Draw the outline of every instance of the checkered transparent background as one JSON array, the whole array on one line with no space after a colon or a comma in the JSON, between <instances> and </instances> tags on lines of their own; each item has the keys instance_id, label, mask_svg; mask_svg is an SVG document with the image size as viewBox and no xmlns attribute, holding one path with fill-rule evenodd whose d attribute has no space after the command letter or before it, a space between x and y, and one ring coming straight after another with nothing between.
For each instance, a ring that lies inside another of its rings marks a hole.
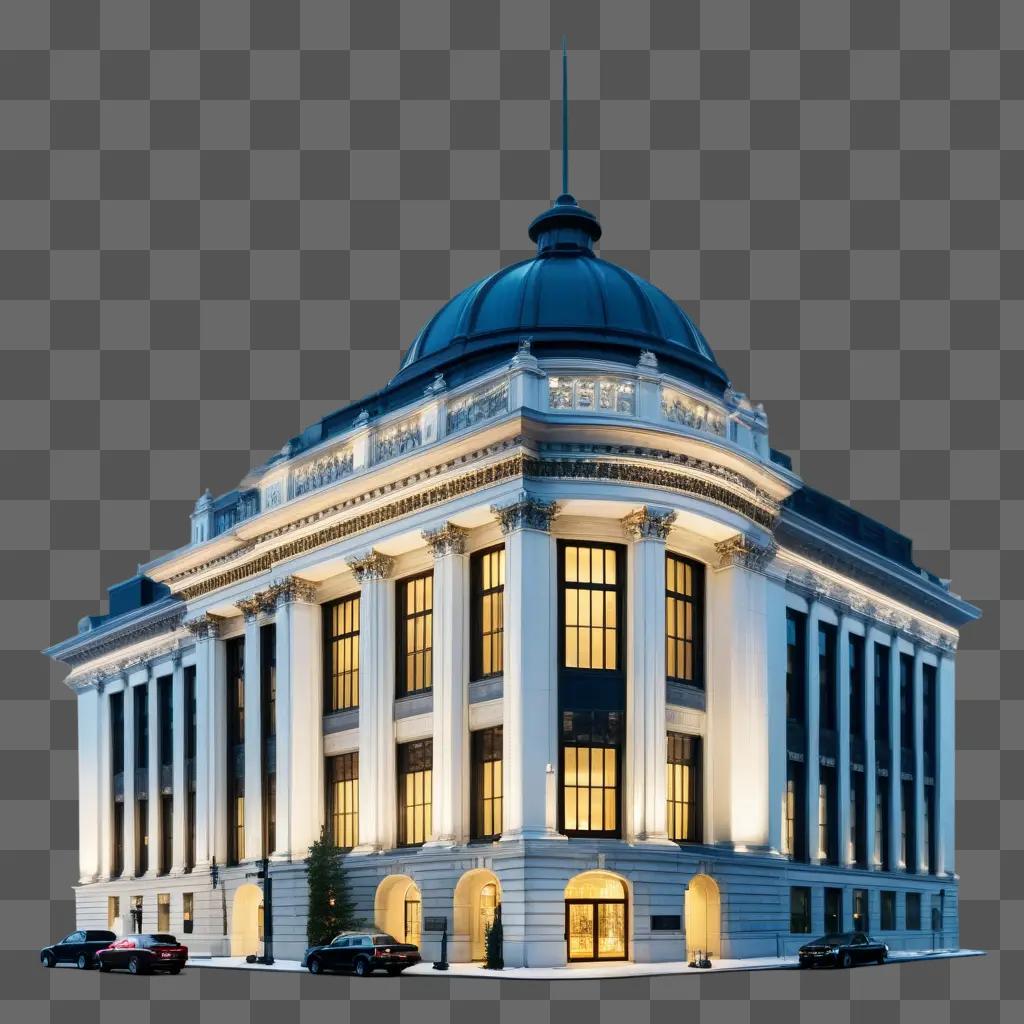
<instances>
[{"instance_id":1,"label":"checkered transparent background","mask_svg":"<svg viewBox=\"0 0 1024 1024\"><path fill-rule=\"evenodd\" d=\"M1019 1020L1024 1012L1024 621L1024 452L1024 3L1002 0L381 0L0 0L0 748L0 993L9 1021L322 1020L521 1020L686 1019L721 1020ZM605 255L653 279L696 317L737 387L766 402L775 446L790 451L808 481L913 536L919 560L984 609L984 619L964 632L959 664L957 803L962 943L994 951L984 959L804 976L795 972L572 983L327 979L193 971L178 979L126 979L38 969L35 950L72 926L76 852L75 705L38 649L73 632L80 615L104 610L105 587L187 537L187 511L204 486L221 492L316 417L384 383L427 315L467 282L529 252L525 226L558 190L558 44L564 31L571 51L571 188L605 225Z\"/></svg>"}]
</instances>

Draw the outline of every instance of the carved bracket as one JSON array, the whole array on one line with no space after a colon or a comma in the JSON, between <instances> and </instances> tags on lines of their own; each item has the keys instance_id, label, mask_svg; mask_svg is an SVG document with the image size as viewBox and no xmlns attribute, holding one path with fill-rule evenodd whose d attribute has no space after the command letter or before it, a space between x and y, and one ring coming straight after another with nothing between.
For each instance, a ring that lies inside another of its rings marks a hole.
<instances>
[{"instance_id":1,"label":"carved bracket","mask_svg":"<svg viewBox=\"0 0 1024 1024\"><path fill-rule=\"evenodd\" d=\"M714 545L719 555L719 568L725 568L736 566L745 568L759 573L774 559L779 547L772 541L762 545L746 535L739 533Z\"/></svg>"}]
</instances>

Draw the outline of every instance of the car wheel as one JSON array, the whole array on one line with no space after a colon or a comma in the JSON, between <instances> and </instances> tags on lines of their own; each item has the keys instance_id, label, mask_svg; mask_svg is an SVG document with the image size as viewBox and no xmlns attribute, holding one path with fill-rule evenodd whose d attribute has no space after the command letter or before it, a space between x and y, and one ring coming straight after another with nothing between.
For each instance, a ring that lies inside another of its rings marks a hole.
<instances>
[{"instance_id":1,"label":"car wheel","mask_svg":"<svg viewBox=\"0 0 1024 1024\"><path fill-rule=\"evenodd\" d=\"M128 966L129 973L136 975L144 973L144 970L138 958L133 956L129 959Z\"/></svg>"},{"instance_id":2,"label":"car wheel","mask_svg":"<svg viewBox=\"0 0 1024 1024\"><path fill-rule=\"evenodd\" d=\"M884 951L878 954L877 963L882 966L886 960L886 955Z\"/></svg>"},{"instance_id":3,"label":"car wheel","mask_svg":"<svg viewBox=\"0 0 1024 1024\"><path fill-rule=\"evenodd\" d=\"M99 971L102 973L108 973L112 970L112 966L101 959L99 962Z\"/></svg>"},{"instance_id":4,"label":"car wheel","mask_svg":"<svg viewBox=\"0 0 1024 1024\"><path fill-rule=\"evenodd\" d=\"M852 965L852 956L848 951L843 953L840 960L840 965L845 969L849 969Z\"/></svg>"},{"instance_id":5,"label":"car wheel","mask_svg":"<svg viewBox=\"0 0 1024 1024\"><path fill-rule=\"evenodd\" d=\"M365 977L372 973L372 969L368 961L365 957L359 957L355 962L354 968L357 976L361 977Z\"/></svg>"},{"instance_id":6,"label":"car wheel","mask_svg":"<svg viewBox=\"0 0 1024 1024\"><path fill-rule=\"evenodd\" d=\"M320 959L317 957L312 957L308 960L307 967L309 972L314 975L321 974L322 972L322 965Z\"/></svg>"},{"instance_id":7,"label":"car wheel","mask_svg":"<svg viewBox=\"0 0 1024 1024\"><path fill-rule=\"evenodd\" d=\"M47 968L55 968L55 959L52 953L46 953L41 958L43 965Z\"/></svg>"},{"instance_id":8,"label":"car wheel","mask_svg":"<svg viewBox=\"0 0 1024 1024\"><path fill-rule=\"evenodd\" d=\"M83 953L78 956L76 963L79 970L88 970L91 966L90 961L86 954Z\"/></svg>"}]
</instances>

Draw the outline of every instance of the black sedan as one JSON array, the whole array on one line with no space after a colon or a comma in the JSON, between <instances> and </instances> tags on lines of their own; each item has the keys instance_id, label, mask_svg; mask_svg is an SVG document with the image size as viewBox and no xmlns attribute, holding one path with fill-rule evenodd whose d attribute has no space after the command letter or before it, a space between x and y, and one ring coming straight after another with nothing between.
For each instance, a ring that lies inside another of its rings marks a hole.
<instances>
[{"instance_id":1,"label":"black sedan","mask_svg":"<svg viewBox=\"0 0 1024 1024\"><path fill-rule=\"evenodd\" d=\"M179 944L174 936L165 933L131 935L114 942L97 954L97 960L101 972L108 972L114 969L126 969L132 974L144 974L162 972L177 975L185 965L188 957L188 947Z\"/></svg>"},{"instance_id":2,"label":"black sedan","mask_svg":"<svg viewBox=\"0 0 1024 1024\"><path fill-rule=\"evenodd\" d=\"M313 974L319 974L327 970L352 970L360 977L370 975L376 970L386 970L389 975L398 975L406 968L420 962L421 958L417 945L398 942L393 936L383 933L346 932L338 936L329 944L308 947L301 963Z\"/></svg>"},{"instance_id":3,"label":"black sedan","mask_svg":"<svg viewBox=\"0 0 1024 1024\"><path fill-rule=\"evenodd\" d=\"M799 949L799 967L831 966L848 968L856 964L869 963L881 964L885 962L888 952L888 946L884 943L874 939L862 932L851 932L825 935L806 944Z\"/></svg>"},{"instance_id":4,"label":"black sedan","mask_svg":"<svg viewBox=\"0 0 1024 1024\"><path fill-rule=\"evenodd\" d=\"M79 969L88 970L94 966L96 953L107 946L117 938L113 932L104 930L80 930L70 934L58 942L41 950L40 955L41 964L50 969L61 963L74 963Z\"/></svg>"}]
</instances>

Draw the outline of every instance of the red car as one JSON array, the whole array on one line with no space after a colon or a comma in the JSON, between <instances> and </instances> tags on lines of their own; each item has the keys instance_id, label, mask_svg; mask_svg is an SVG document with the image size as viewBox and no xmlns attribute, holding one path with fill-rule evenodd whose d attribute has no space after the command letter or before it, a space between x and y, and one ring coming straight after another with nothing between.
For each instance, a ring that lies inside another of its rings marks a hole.
<instances>
[{"instance_id":1,"label":"red car","mask_svg":"<svg viewBox=\"0 0 1024 1024\"><path fill-rule=\"evenodd\" d=\"M98 952L96 958L101 972L108 972L114 969L126 969L132 974L145 974L157 972L166 972L176 976L185 965L188 957L188 948L179 944L174 936L164 933L132 935L118 940Z\"/></svg>"}]
</instances>

